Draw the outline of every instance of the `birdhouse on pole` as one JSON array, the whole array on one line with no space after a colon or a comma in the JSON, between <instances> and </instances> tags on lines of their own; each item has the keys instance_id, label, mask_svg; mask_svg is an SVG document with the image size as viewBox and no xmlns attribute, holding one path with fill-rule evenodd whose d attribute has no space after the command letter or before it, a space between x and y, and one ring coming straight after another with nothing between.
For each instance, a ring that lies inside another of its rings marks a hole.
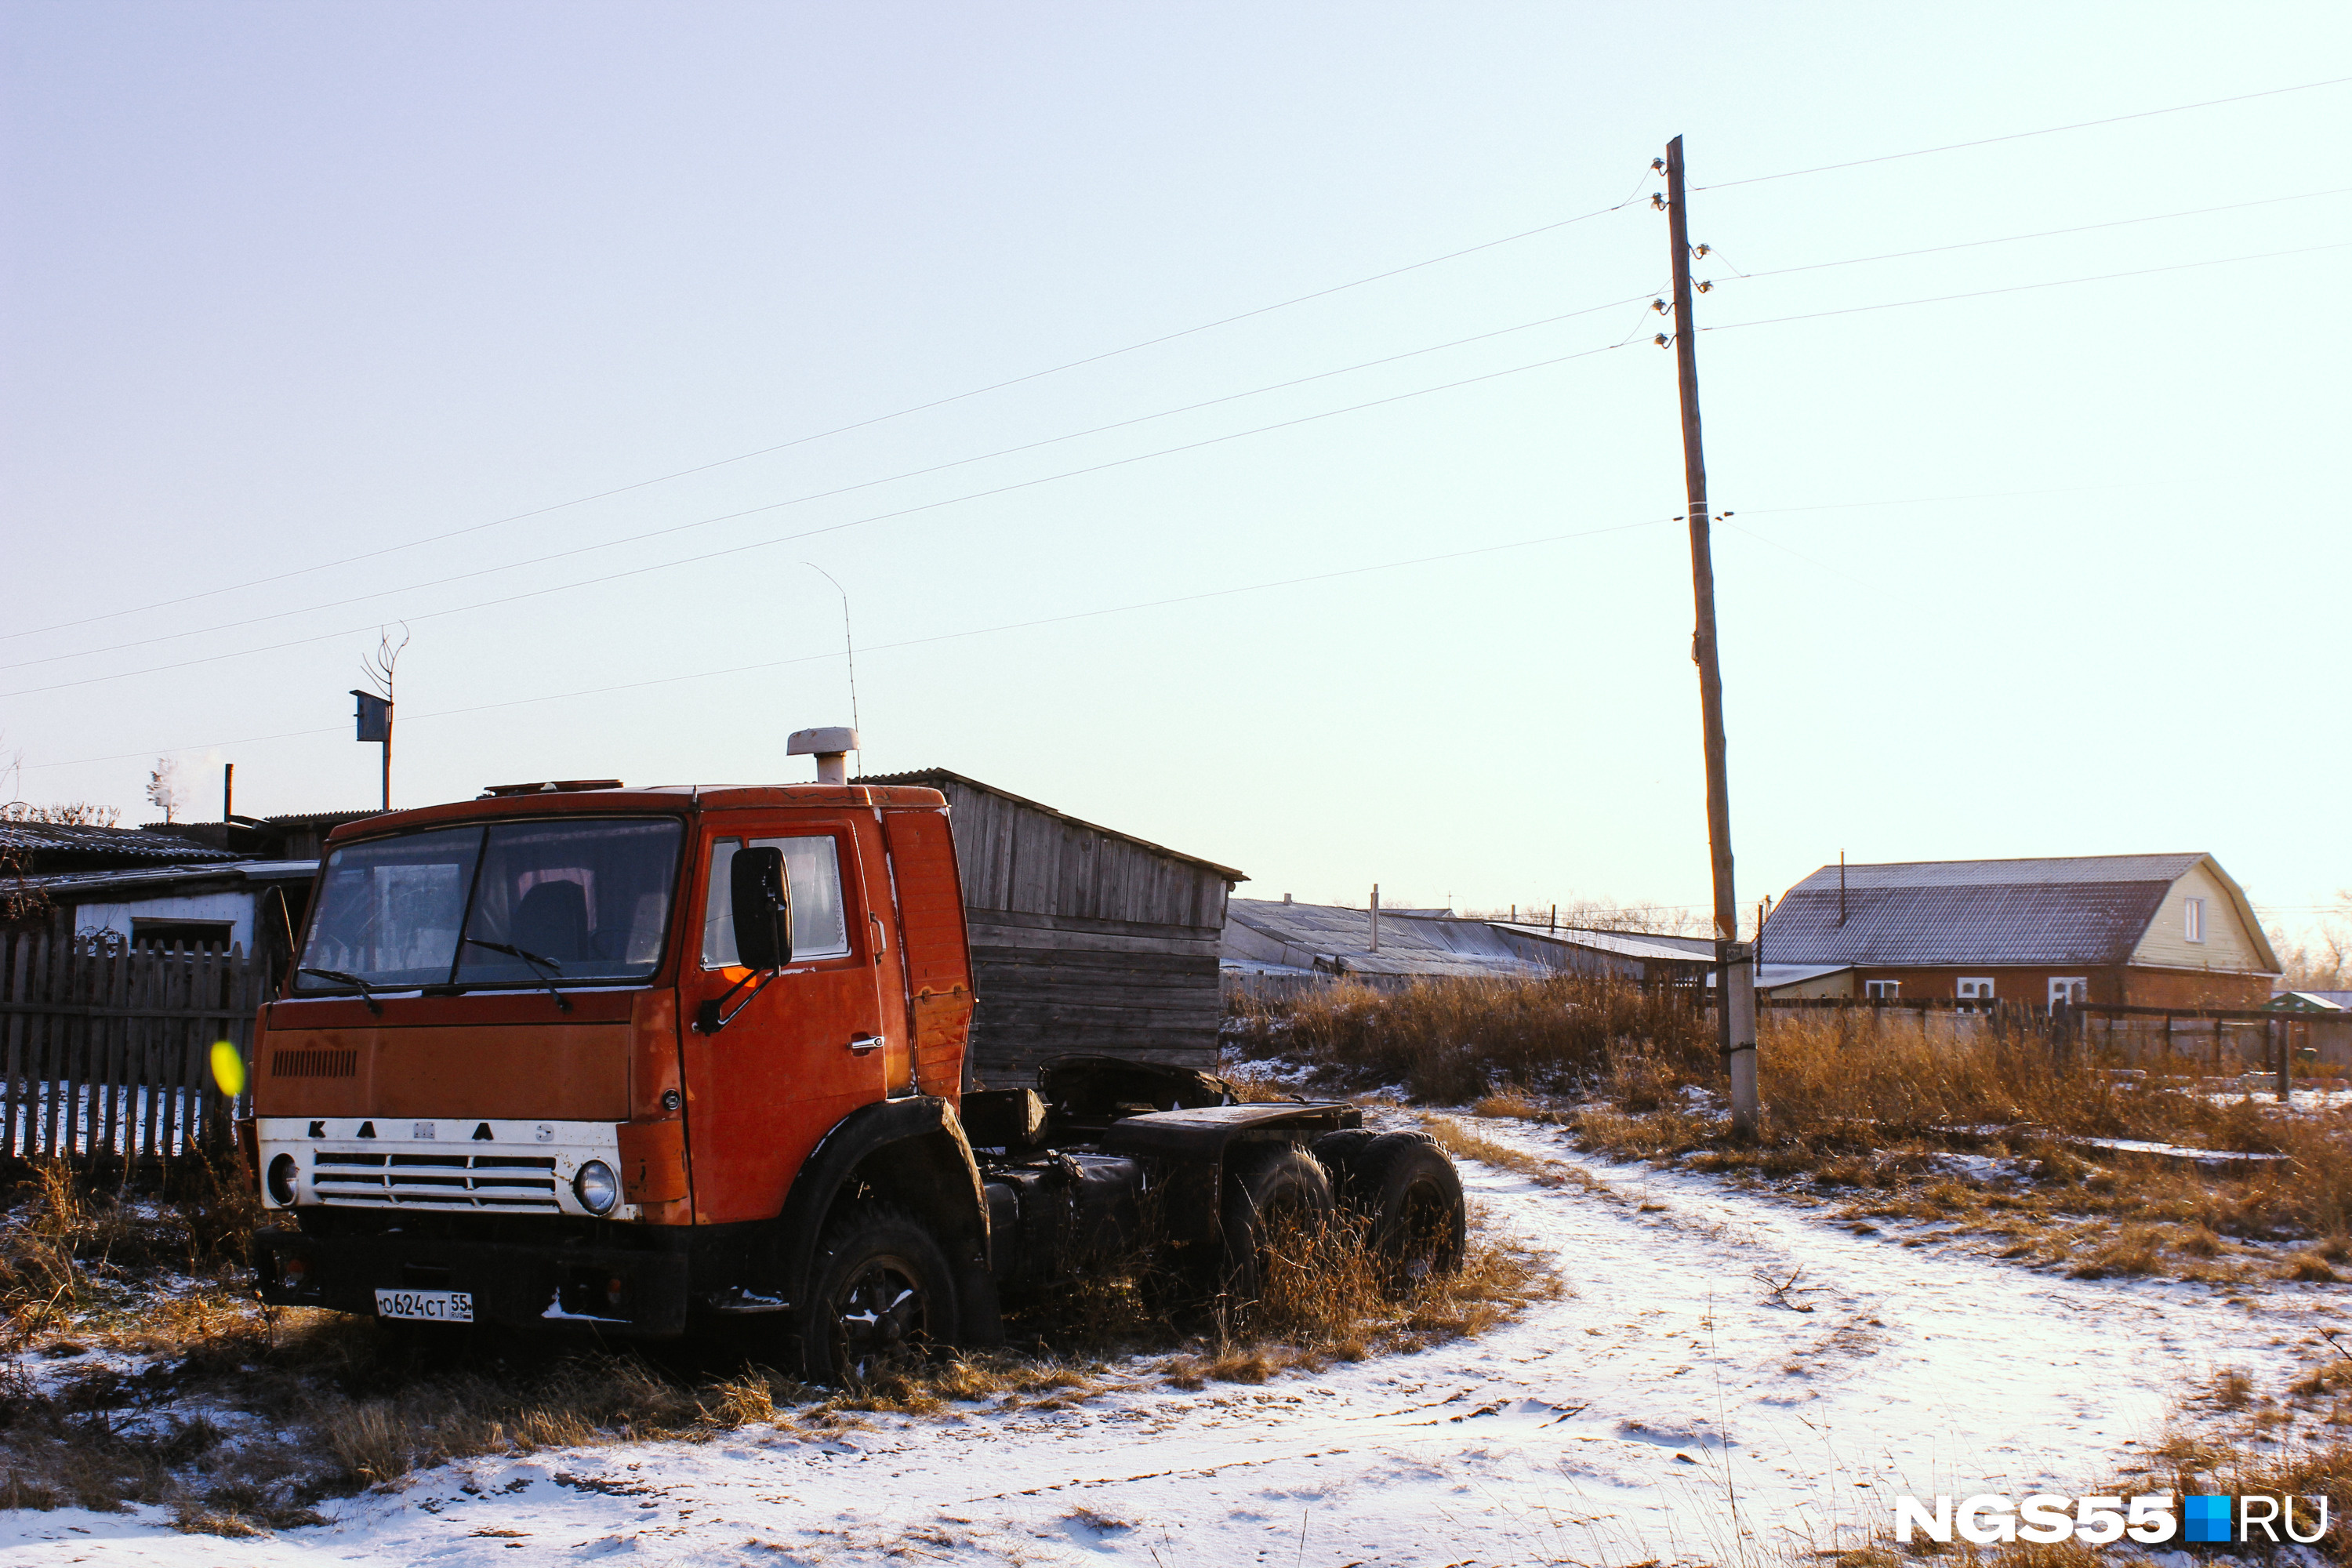
<instances>
[{"instance_id":1,"label":"birdhouse on pole","mask_svg":"<svg viewBox=\"0 0 2352 1568\"><path fill-rule=\"evenodd\" d=\"M362 742L374 742L382 744L383 809L390 811L391 753L394 703L389 699L362 689L353 689L351 693L357 700L355 739Z\"/></svg>"},{"instance_id":2,"label":"birdhouse on pole","mask_svg":"<svg viewBox=\"0 0 2352 1568\"><path fill-rule=\"evenodd\" d=\"M390 740L392 703L385 699L371 692L354 689L351 693L357 700L355 740L362 742L386 742Z\"/></svg>"}]
</instances>

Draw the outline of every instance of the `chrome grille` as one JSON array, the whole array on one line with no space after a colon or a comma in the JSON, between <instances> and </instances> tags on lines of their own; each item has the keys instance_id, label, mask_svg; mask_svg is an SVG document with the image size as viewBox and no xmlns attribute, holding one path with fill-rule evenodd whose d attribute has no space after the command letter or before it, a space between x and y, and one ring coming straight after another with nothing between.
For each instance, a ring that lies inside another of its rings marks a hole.
<instances>
[{"instance_id":1,"label":"chrome grille","mask_svg":"<svg viewBox=\"0 0 2352 1568\"><path fill-rule=\"evenodd\" d=\"M313 1152L313 1187L320 1203L353 1205L485 1210L558 1210L554 1157L463 1153L366 1152L319 1150Z\"/></svg>"}]
</instances>

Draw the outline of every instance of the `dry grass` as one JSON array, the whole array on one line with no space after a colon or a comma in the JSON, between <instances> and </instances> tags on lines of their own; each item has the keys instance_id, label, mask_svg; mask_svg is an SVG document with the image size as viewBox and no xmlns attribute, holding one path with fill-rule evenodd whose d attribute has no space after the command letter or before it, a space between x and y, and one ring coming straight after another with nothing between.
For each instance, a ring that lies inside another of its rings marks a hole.
<instances>
[{"instance_id":1,"label":"dry grass","mask_svg":"<svg viewBox=\"0 0 2352 1568\"><path fill-rule=\"evenodd\" d=\"M228 1255L239 1245L239 1206L205 1171L144 1195L91 1188L58 1166L37 1170L0 1213L0 1277L16 1356L0 1371L0 1507L164 1505L181 1530L231 1537L318 1522L318 1502L447 1461L625 1440L698 1439L747 1425L829 1429L879 1413L922 1416L983 1402L1002 1410L1060 1408L1112 1389L1249 1381L1482 1331L1557 1289L1533 1259L1478 1229L1465 1269L1399 1298L1389 1294L1357 1227L1279 1238L1263 1302L1219 1314L1209 1332L1174 1323L1139 1287L1132 1260L1108 1260L1024 1320L1045 1337L1024 1350L952 1356L910 1375L835 1394L804 1386L713 1342L652 1347L643 1355L578 1354L562 1342L480 1331L469 1350L335 1313L259 1307Z\"/></svg>"},{"instance_id":2,"label":"dry grass","mask_svg":"<svg viewBox=\"0 0 2352 1568\"><path fill-rule=\"evenodd\" d=\"M1422 1100L1470 1104L1477 1115L1568 1123L1580 1148L1781 1184L1838 1204L1837 1215L1855 1226L1933 1223L2011 1259L2093 1278L2147 1273L2216 1282L2337 1282L2352 1257L2352 1112L2284 1114L2264 1098L2217 1095L2199 1078L2206 1064L2151 1062L2139 1076L2113 1073L2078 1045L2058 1048L2032 1029L1951 1039L1867 1010L1766 1016L1759 1047L1766 1119L1757 1142L1735 1142L1721 1110L1722 1077L1703 1019L1606 983L1564 978L1531 984L1443 980L1392 995L1344 986L1280 1005L1237 1001L1228 1019L1227 1040L1244 1056L1280 1057L1312 1068L1336 1087L1401 1083ZM2291 1157L2258 1168L2218 1171L2084 1145L2081 1140L2118 1138ZM1450 1149L1553 1183L1563 1171L1457 1131ZM1961 1167L1950 1156L1984 1156Z\"/></svg>"},{"instance_id":3,"label":"dry grass","mask_svg":"<svg viewBox=\"0 0 2352 1568\"><path fill-rule=\"evenodd\" d=\"M1273 1004L1237 995L1229 1005L1224 1039L1244 1060L1278 1056L1319 1069L1349 1089L1402 1085L1417 1100L1463 1104L1507 1085L1558 1092L1583 1090L1607 1080L1630 1058L1664 1054L1678 1071L1697 1072L1714 1053L1703 1022L1664 997L1623 985L1562 977L1531 982L1434 979L1397 994L1342 984L1307 996Z\"/></svg>"},{"instance_id":4,"label":"dry grass","mask_svg":"<svg viewBox=\"0 0 2352 1568\"><path fill-rule=\"evenodd\" d=\"M1288 1227L1271 1237L1263 1298L1244 1310L1220 1315L1213 1340L1162 1362L1160 1372L1176 1387L1195 1388L1214 1381L1256 1384L1286 1370L1318 1371L1334 1362L1355 1362L1478 1334L1519 1315L1533 1300L1555 1299L1562 1289L1557 1276L1528 1249L1496 1236L1475 1208L1470 1245L1462 1268L1454 1274L1427 1279L1402 1291L1393 1289L1360 1222L1342 1218L1316 1228Z\"/></svg>"},{"instance_id":5,"label":"dry grass","mask_svg":"<svg viewBox=\"0 0 2352 1568\"><path fill-rule=\"evenodd\" d=\"M15 1191L0 1200L0 1349L20 1344L32 1335L73 1321L84 1321L123 1297L125 1289L166 1270L215 1280L242 1266L258 1212L257 1201L234 1173L198 1155L168 1167L160 1180L134 1187L95 1181L59 1161L30 1162Z\"/></svg>"}]
</instances>

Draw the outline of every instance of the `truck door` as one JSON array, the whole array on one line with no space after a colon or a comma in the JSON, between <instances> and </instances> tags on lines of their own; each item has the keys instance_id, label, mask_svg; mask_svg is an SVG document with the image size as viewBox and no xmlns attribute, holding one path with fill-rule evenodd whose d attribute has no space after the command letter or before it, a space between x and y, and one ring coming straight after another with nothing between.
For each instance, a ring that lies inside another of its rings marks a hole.
<instances>
[{"instance_id":1,"label":"truck door","mask_svg":"<svg viewBox=\"0 0 2352 1568\"><path fill-rule=\"evenodd\" d=\"M906 1000L916 1082L922 1092L951 1098L961 1096L970 1023L974 1010L964 908L948 816L944 809L886 810L885 832L901 928Z\"/></svg>"},{"instance_id":2,"label":"truck door","mask_svg":"<svg viewBox=\"0 0 2352 1568\"><path fill-rule=\"evenodd\" d=\"M689 947L682 988L684 1070L694 1207L698 1224L761 1218L773 1215L789 1182L826 1131L852 1110L884 1097L888 1028L879 983L882 928L873 918L857 868L856 822L812 822L745 812L740 822L727 822L709 843L698 875L699 952ZM735 853L746 844L780 848L788 869L793 910L793 952L791 963L746 1005L748 986L727 1003L742 1008L717 1036L700 1034L690 1026L703 999L717 999L749 973L737 963L730 894L730 868Z\"/></svg>"}]
</instances>

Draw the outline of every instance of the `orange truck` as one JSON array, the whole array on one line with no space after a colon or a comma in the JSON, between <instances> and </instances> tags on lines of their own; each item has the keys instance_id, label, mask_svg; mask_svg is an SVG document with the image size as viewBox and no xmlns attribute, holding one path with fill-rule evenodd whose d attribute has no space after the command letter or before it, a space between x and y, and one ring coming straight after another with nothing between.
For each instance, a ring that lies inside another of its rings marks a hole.
<instances>
[{"instance_id":1,"label":"orange truck","mask_svg":"<svg viewBox=\"0 0 2352 1568\"><path fill-rule=\"evenodd\" d=\"M1373 1134L1344 1103L1241 1103L1221 1079L1174 1067L1082 1053L1047 1064L1037 1087L965 1091L962 1059L974 999L951 824L937 790L848 783L846 730L796 734L791 750L818 759L814 785L630 788L604 780L495 787L478 798L347 823L330 837L287 983L258 1016L246 1145L270 1221L254 1243L261 1299L398 1320L675 1337L729 1318L762 1319L780 1364L835 1384L941 1346L998 1343L1003 1302L1091 1268L1119 1268L1171 1300L1255 1292L1269 1228L1283 1217L1353 1212L1401 1278L1458 1265L1465 1239L1462 1187L1445 1155L1418 1133Z\"/></svg>"}]
</instances>

